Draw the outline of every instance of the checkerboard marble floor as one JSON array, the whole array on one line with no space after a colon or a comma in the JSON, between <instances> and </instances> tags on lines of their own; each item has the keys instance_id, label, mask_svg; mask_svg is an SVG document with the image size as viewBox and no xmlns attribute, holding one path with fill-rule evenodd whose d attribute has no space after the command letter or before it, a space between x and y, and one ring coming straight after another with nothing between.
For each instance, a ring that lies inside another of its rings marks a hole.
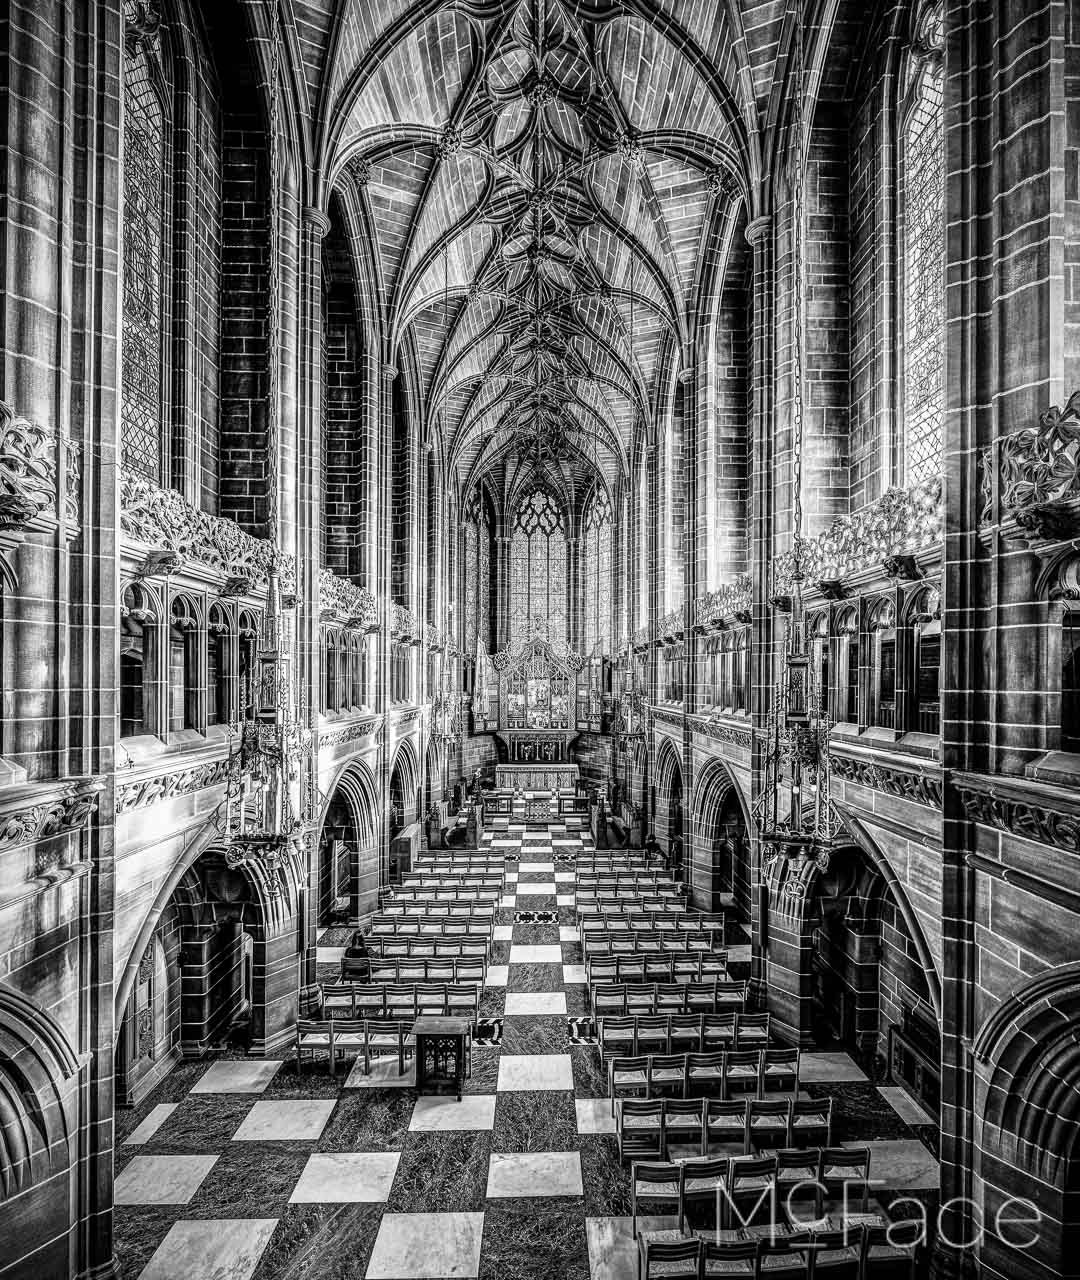
<instances>
[{"instance_id":1,"label":"checkerboard marble floor","mask_svg":"<svg viewBox=\"0 0 1080 1280\"><path fill-rule=\"evenodd\" d=\"M488 1280L629 1280L636 1275L627 1171L621 1169L598 1048L571 1042L567 1019L585 1014L581 949L572 906L552 877L552 851L561 840L584 849L582 837L556 830L525 841L523 831L503 834L519 857L517 892L500 911L482 1017L503 1019L502 1043L475 1049L463 1100L420 1098L391 1062L367 1078L357 1068L332 1080L323 1065L299 1074L292 1061L229 1058L181 1065L137 1108L118 1116L116 1246L124 1280L439 1280L475 1276ZM937 1166L916 1112L878 1089L846 1055L804 1055L807 1090L835 1096L836 1141L869 1141L874 1150L872 1174L905 1194L936 1196ZM536 912L551 912L551 924L530 919Z\"/></svg>"}]
</instances>

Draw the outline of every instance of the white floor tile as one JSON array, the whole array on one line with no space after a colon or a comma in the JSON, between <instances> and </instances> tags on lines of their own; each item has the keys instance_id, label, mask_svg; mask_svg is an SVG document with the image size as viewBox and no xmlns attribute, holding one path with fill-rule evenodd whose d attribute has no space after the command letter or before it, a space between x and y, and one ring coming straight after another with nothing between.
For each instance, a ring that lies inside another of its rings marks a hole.
<instances>
[{"instance_id":1,"label":"white floor tile","mask_svg":"<svg viewBox=\"0 0 1080 1280\"><path fill-rule=\"evenodd\" d=\"M637 1280L638 1246L632 1235L632 1219L627 1217L587 1217L585 1221L590 1265L591 1280ZM657 1230L675 1227L679 1224L675 1216L665 1217L639 1217L637 1226L639 1231Z\"/></svg>"},{"instance_id":2,"label":"white floor tile","mask_svg":"<svg viewBox=\"0 0 1080 1280\"><path fill-rule=\"evenodd\" d=\"M343 1087L349 1089L415 1088L415 1069L411 1060L407 1063L406 1072L399 1076L397 1057L382 1056L373 1059L370 1074L364 1074L363 1058L358 1059L351 1069Z\"/></svg>"},{"instance_id":3,"label":"white floor tile","mask_svg":"<svg viewBox=\"0 0 1080 1280\"><path fill-rule=\"evenodd\" d=\"M556 892L556 886L553 880L549 881L528 882L519 880L516 889L517 897L528 896L554 896Z\"/></svg>"},{"instance_id":4,"label":"white floor tile","mask_svg":"<svg viewBox=\"0 0 1080 1280\"><path fill-rule=\"evenodd\" d=\"M504 1053L500 1057L497 1090L501 1092L530 1091L573 1090L574 1086L571 1057L567 1055L508 1055Z\"/></svg>"},{"instance_id":5,"label":"white floor tile","mask_svg":"<svg viewBox=\"0 0 1080 1280\"><path fill-rule=\"evenodd\" d=\"M347 949L343 946L330 946L328 947L320 946L316 948L316 961L320 964L339 964L341 959Z\"/></svg>"},{"instance_id":6,"label":"white floor tile","mask_svg":"<svg viewBox=\"0 0 1080 1280\"><path fill-rule=\"evenodd\" d=\"M233 1137L233 1141L313 1141L319 1138L334 1108L334 1099L288 1099L255 1102Z\"/></svg>"},{"instance_id":7,"label":"white floor tile","mask_svg":"<svg viewBox=\"0 0 1080 1280\"><path fill-rule=\"evenodd\" d=\"M904 1140L880 1140L864 1142L846 1142L841 1145L853 1147L868 1146L871 1152L869 1177L876 1183L894 1191L918 1191L940 1189L940 1174L938 1162L922 1142L915 1139Z\"/></svg>"},{"instance_id":8,"label":"white floor tile","mask_svg":"<svg viewBox=\"0 0 1080 1280\"><path fill-rule=\"evenodd\" d=\"M182 1220L173 1224L140 1276L140 1280L240 1280L248 1280L254 1271L277 1225L277 1219Z\"/></svg>"},{"instance_id":9,"label":"white floor tile","mask_svg":"<svg viewBox=\"0 0 1080 1280\"><path fill-rule=\"evenodd\" d=\"M490 1158L486 1194L488 1198L574 1197L583 1195L580 1153L568 1152L493 1153Z\"/></svg>"},{"instance_id":10,"label":"white floor tile","mask_svg":"<svg viewBox=\"0 0 1080 1280\"><path fill-rule=\"evenodd\" d=\"M894 1111L907 1123L913 1125L925 1125L934 1123L933 1119L913 1097L903 1087L889 1086L879 1086L877 1090Z\"/></svg>"},{"instance_id":11,"label":"white floor tile","mask_svg":"<svg viewBox=\"0 0 1080 1280\"><path fill-rule=\"evenodd\" d=\"M481 1213L383 1214L366 1275L366 1280L424 1280L478 1277L485 1214Z\"/></svg>"},{"instance_id":12,"label":"white floor tile","mask_svg":"<svg viewBox=\"0 0 1080 1280\"><path fill-rule=\"evenodd\" d=\"M385 1203L389 1196L400 1158L400 1151L376 1152L317 1153L310 1156L290 1198L290 1203Z\"/></svg>"},{"instance_id":13,"label":"white floor tile","mask_svg":"<svg viewBox=\"0 0 1080 1280\"><path fill-rule=\"evenodd\" d=\"M121 1205L181 1205L188 1204L218 1159L217 1155L170 1155L138 1155L133 1157L116 1178L114 1189L114 1203Z\"/></svg>"},{"instance_id":14,"label":"white floor tile","mask_svg":"<svg viewBox=\"0 0 1080 1280\"><path fill-rule=\"evenodd\" d=\"M574 926L560 926L559 931L560 943L575 943L580 942L580 933L578 928Z\"/></svg>"},{"instance_id":15,"label":"white floor tile","mask_svg":"<svg viewBox=\"0 0 1080 1280\"><path fill-rule=\"evenodd\" d=\"M866 1075L846 1052L805 1052L800 1057L800 1083L823 1083L860 1082L868 1080Z\"/></svg>"},{"instance_id":16,"label":"white floor tile","mask_svg":"<svg viewBox=\"0 0 1080 1280\"><path fill-rule=\"evenodd\" d=\"M554 876L555 884L573 884L576 880L576 873L572 872L563 872L555 871Z\"/></svg>"},{"instance_id":17,"label":"white floor tile","mask_svg":"<svg viewBox=\"0 0 1080 1280\"><path fill-rule=\"evenodd\" d=\"M560 944L517 944L511 946L509 961L510 965L521 964L542 964L547 963L558 964L562 962L562 950Z\"/></svg>"},{"instance_id":18,"label":"white floor tile","mask_svg":"<svg viewBox=\"0 0 1080 1280\"><path fill-rule=\"evenodd\" d=\"M192 1094L213 1093L262 1093L282 1065L282 1060L243 1059L213 1062L191 1089Z\"/></svg>"},{"instance_id":19,"label":"white floor tile","mask_svg":"<svg viewBox=\"0 0 1080 1280\"><path fill-rule=\"evenodd\" d=\"M459 1103L454 1096L422 1096L417 1098L409 1126L410 1132L489 1131L494 1128L496 1095L471 1095L465 1094Z\"/></svg>"},{"instance_id":20,"label":"white floor tile","mask_svg":"<svg viewBox=\"0 0 1080 1280\"><path fill-rule=\"evenodd\" d=\"M566 994L562 992L511 992L506 995L504 1016L549 1015L567 1015Z\"/></svg>"},{"instance_id":21,"label":"white floor tile","mask_svg":"<svg viewBox=\"0 0 1080 1280\"><path fill-rule=\"evenodd\" d=\"M508 980L508 965L489 965L487 970L486 985L489 988L502 988L506 987Z\"/></svg>"},{"instance_id":22,"label":"white floor tile","mask_svg":"<svg viewBox=\"0 0 1080 1280\"><path fill-rule=\"evenodd\" d=\"M616 1118L611 1114L611 1098L577 1098L575 1102L577 1117L577 1130L579 1134L600 1134L617 1132Z\"/></svg>"},{"instance_id":23,"label":"white floor tile","mask_svg":"<svg viewBox=\"0 0 1080 1280\"><path fill-rule=\"evenodd\" d=\"M557 906L573 908L576 904L576 897L571 893L570 895L557 895L556 902Z\"/></svg>"},{"instance_id":24,"label":"white floor tile","mask_svg":"<svg viewBox=\"0 0 1080 1280\"><path fill-rule=\"evenodd\" d=\"M542 861L530 862L522 861L519 865L519 874L546 874L550 875L554 873L554 863L550 861Z\"/></svg>"},{"instance_id":25,"label":"white floor tile","mask_svg":"<svg viewBox=\"0 0 1080 1280\"><path fill-rule=\"evenodd\" d=\"M572 985L581 984L583 985L587 983L587 976L585 966L578 964L563 964L563 980L565 984Z\"/></svg>"},{"instance_id":26,"label":"white floor tile","mask_svg":"<svg viewBox=\"0 0 1080 1280\"><path fill-rule=\"evenodd\" d=\"M514 908L516 905L516 898L515 894L506 894L501 899L500 905L504 908Z\"/></svg>"},{"instance_id":27,"label":"white floor tile","mask_svg":"<svg viewBox=\"0 0 1080 1280\"><path fill-rule=\"evenodd\" d=\"M162 1103L154 1106L148 1114L124 1141L123 1145L141 1145L147 1143L155 1134L176 1108L177 1103Z\"/></svg>"},{"instance_id":28,"label":"white floor tile","mask_svg":"<svg viewBox=\"0 0 1080 1280\"><path fill-rule=\"evenodd\" d=\"M513 933L513 925L496 925L493 930L493 940L497 942L500 941L511 941Z\"/></svg>"}]
</instances>

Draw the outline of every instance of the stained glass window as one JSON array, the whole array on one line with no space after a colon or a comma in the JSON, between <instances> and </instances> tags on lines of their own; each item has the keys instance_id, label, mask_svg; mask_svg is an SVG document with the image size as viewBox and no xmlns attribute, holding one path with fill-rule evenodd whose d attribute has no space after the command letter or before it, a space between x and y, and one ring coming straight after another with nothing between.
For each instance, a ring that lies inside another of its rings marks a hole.
<instances>
[{"instance_id":1,"label":"stained glass window","mask_svg":"<svg viewBox=\"0 0 1080 1280\"><path fill-rule=\"evenodd\" d=\"M939 8L931 6L923 16L909 64L909 104L903 122L903 342L904 463L905 483L910 485L940 473L942 462L944 295L944 151L941 56L942 22Z\"/></svg>"},{"instance_id":2,"label":"stained glass window","mask_svg":"<svg viewBox=\"0 0 1080 1280\"><path fill-rule=\"evenodd\" d=\"M585 652L590 655L599 648L602 653L609 647L611 629L612 527L610 502L606 491L598 490L587 511L584 529L583 550L584 612L585 628Z\"/></svg>"},{"instance_id":3,"label":"stained glass window","mask_svg":"<svg viewBox=\"0 0 1080 1280\"><path fill-rule=\"evenodd\" d=\"M634 626L639 628L648 624L649 612L648 585L649 548L648 539L648 476L645 452L643 448L639 454L640 472L637 478L636 509L636 538L638 546L637 605L637 615Z\"/></svg>"},{"instance_id":4,"label":"stained glass window","mask_svg":"<svg viewBox=\"0 0 1080 1280\"><path fill-rule=\"evenodd\" d=\"M153 84L147 52L140 50L127 58L125 69L124 130L124 226L121 434L124 467L161 483L162 345L164 324L163 281L165 230L165 121L161 101Z\"/></svg>"},{"instance_id":5,"label":"stained glass window","mask_svg":"<svg viewBox=\"0 0 1080 1280\"><path fill-rule=\"evenodd\" d=\"M518 507L511 544L510 636L512 644L537 634L553 642L565 642L567 635L567 550L562 515L554 499L546 489L535 488L523 497Z\"/></svg>"}]
</instances>

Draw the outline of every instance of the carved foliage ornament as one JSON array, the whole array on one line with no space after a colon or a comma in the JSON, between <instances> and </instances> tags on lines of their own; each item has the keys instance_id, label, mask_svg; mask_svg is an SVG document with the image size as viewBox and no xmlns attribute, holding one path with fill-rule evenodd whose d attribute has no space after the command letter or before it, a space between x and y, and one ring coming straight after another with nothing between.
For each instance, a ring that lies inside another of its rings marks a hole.
<instances>
[{"instance_id":1,"label":"carved foliage ornament","mask_svg":"<svg viewBox=\"0 0 1080 1280\"><path fill-rule=\"evenodd\" d=\"M145 807L208 787L224 783L228 777L229 763L226 758L190 768L129 783L118 787L116 797L116 810L118 814Z\"/></svg>"},{"instance_id":2,"label":"carved foliage ornament","mask_svg":"<svg viewBox=\"0 0 1080 1280\"><path fill-rule=\"evenodd\" d=\"M1035 800L1027 801L992 795L984 791L968 787L959 787L959 794L966 814L971 821L995 828L1029 840L1048 845L1073 853L1080 853L1080 818L1076 814L1053 810Z\"/></svg>"},{"instance_id":3,"label":"carved foliage ornament","mask_svg":"<svg viewBox=\"0 0 1080 1280\"><path fill-rule=\"evenodd\" d=\"M731 620L739 622L748 621L751 615L753 583L750 575L741 575L729 583L724 584L715 591L699 597L695 602L695 620L698 626L716 625Z\"/></svg>"},{"instance_id":4,"label":"carved foliage ornament","mask_svg":"<svg viewBox=\"0 0 1080 1280\"><path fill-rule=\"evenodd\" d=\"M337 620L347 625L363 629L373 629L378 624L378 609L375 595L366 588L361 587L325 569L320 572L319 585L320 612L325 620Z\"/></svg>"},{"instance_id":5,"label":"carved foliage ornament","mask_svg":"<svg viewBox=\"0 0 1080 1280\"><path fill-rule=\"evenodd\" d=\"M983 454L982 523L992 522L994 515L994 455L996 450L996 472L1002 519L1014 518L1019 526L1034 537L1071 537L1076 520L1059 506L1080 498L1080 390L1072 394L1063 409L1053 405L1041 415L1038 428L1027 428L1000 439Z\"/></svg>"},{"instance_id":6,"label":"carved foliage ornament","mask_svg":"<svg viewBox=\"0 0 1080 1280\"><path fill-rule=\"evenodd\" d=\"M939 810L943 802L942 784L940 778L885 767L873 762L833 756L832 761L832 771L838 778L906 799Z\"/></svg>"},{"instance_id":7,"label":"carved foliage ornament","mask_svg":"<svg viewBox=\"0 0 1080 1280\"><path fill-rule=\"evenodd\" d=\"M271 542L246 534L234 521L208 515L193 506L176 490L162 489L143 477L128 473L121 480L121 531L131 541L175 552L185 561L192 561L227 578L245 577L265 589L276 552ZM295 563L292 557L280 557L278 566L282 592L286 594L295 589Z\"/></svg>"},{"instance_id":8,"label":"carved foliage ornament","mask_svg":"<svg viewBox=\"0 0 1080 1280\"><path fill-rule=\"evenodd\" d=\"M12 406L0 401L0 528L21 528L41 514L55 507L57 495L57 445L54 437L42 427L19 415ZM65 500L69 514L77 515L77 489L74 495L75 505L73 512L70 476L65 483ZM69 449L69 453L77 469L78 453Z\"/></svg>"}]
</instances>

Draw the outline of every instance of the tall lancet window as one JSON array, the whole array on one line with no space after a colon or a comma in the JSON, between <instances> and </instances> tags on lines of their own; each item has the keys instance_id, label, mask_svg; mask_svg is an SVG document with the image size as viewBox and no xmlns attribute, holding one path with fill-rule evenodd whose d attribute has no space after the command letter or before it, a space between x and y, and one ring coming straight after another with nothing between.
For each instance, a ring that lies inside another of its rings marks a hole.
<instances>
[{"instance_id":1,"label":"tall lancet window","mask_svg":"<svg viewBox=\"0 0 1080 1280\"><path fill-rule=\"evenodd\" d=\"M554 643L566 642L567 634L567 546L562 514L554 499L546 489L537 487L526 493L520 501L514 522L511 547L510 636L512 644L537 634Z\"/></svg>"},{"instance_id":2,"label":"tall lancet window","mask_svg":"<svg viewBox=\"0 0 1080 1280\"><path fill-rule=\"evenodd\" d=\"M583 561L585 652L590 655L597 651L604 652L609 648L611 633L612 531L612 522L610 501L605 490L598 488L587 510L584 526Z\"/></svg>"},{"instance_id":3,"label":"tall lancet window","mask_svg":"<svg viewBox=\"0 0 1080 1280\"><path fill-rule=\"evenodd\" d=\"M470 655L474 653L478 639L485 649L490 648L489 627L490 570L490 528L484 504L475 496L465 511L464 525L465 615L465 644Z\"/></svg>"},{"instance_id":4,"label":"tall lancet window","mask_svg":"<svg viewBox=\"0 0 1080 1280\"><path fill-rule=\"evenodd\" d=\"M167 122L158 82L159 72L156 52L145 41L127 47L124 74L123 175L123 296L121 434L123 465L157 483L163 483L163 347L165 327L166 173Z\"/></svg>"},{"instance_id":5,"label":"tall lancet window","mask_svg":"<svg viewBox=\"0 0 1080 1280\"><path fill-rule=\"evenodd\" d=\"M943 20L940 4L929 4L922 10L907 64L907 86L901 115L903 263L903 470L905 483L911 485L940 473L942 462L944 355L944 142L943 119Z\"/></svg>"}]
</instances>

